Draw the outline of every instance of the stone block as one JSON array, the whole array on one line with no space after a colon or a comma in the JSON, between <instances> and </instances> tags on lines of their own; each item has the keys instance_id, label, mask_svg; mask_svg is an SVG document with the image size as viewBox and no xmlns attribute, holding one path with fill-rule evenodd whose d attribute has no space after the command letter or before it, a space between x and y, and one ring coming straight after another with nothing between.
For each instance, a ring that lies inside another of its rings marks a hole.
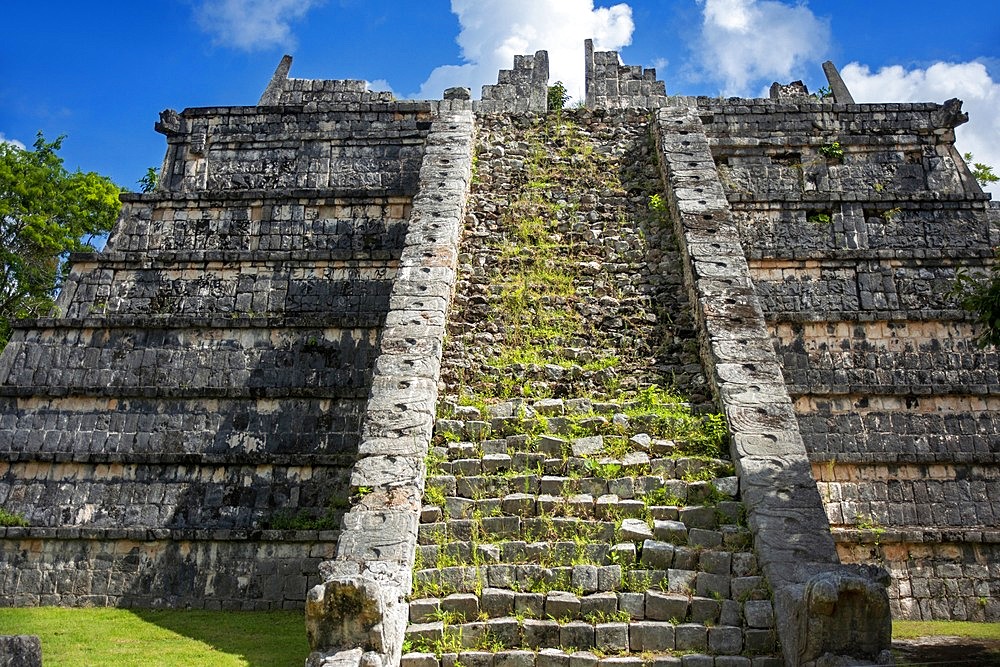
<instances>
[{"instance_id":1,"label":"stone block","mask_svg":"<svg viewBox=\"0 0 1000 667\"><path fill-rule=\"evenodd\" d=\"M513 615L515 606L515 596L514 592L508 589L498 588L484 588L479 598L479 605L482 611L492 618L508 616ZM411 604L411 615L412 613L412 602Z\"/></svg>"},{"instance_id":2,"label":"stone block","mask_svg":"<svg viewBox=\"0 0 1000 667\"><path fill-rule=\"evenodd\" d=\"M32 635L0 635L0 662L11 667L42 667L42 647L39 637Z\"/></svg>"},{"instance_id":3,"label":"stone block","mask_svg":"<svg viewBox=\"0 0 1000 667\"><path fill-rule=\"evenodd\" d=\"M437 657L432 653L409 653L402 655L400 663L401 667L439 667L439 663Z\"/></svg>"},{"instance_id":4,"label":"stone block","mask_svg":"<svg viewBox=\"0 0 1000 667\"><path fill-rule=\"evenodd\" d=\"M629 624L617 622L615 623L597 623L594 628L595 636L595 647L601 651L613 653L624 652L629 650Z\"/></svg>"},{"instance_id":5,"label":"stone block","mask_svg":"<svg viewBox=\"0 0 1000 667\"><path fill-rule=\"evenodd\" d=\"M690 600L690 620L694 622L710 624L717 624L721 613L722 601L715 599L700 597L692 597Z\"/></svg>"},{"instance_id":6,"label":"stone block","mask_svg":"<svg viewBox=\"0 0 1000 667\"><path fill-rule=\"evenodd\" d=\"M603 591L617 591L622 585L623 572L621 564L609 565L598 567L598 590Z\"/></svg>"},{"instance_id":7,"label":"stone block","mask_svg":"<svg viewBox=\"0 0 1000 667\"><path fill-rule=\"evenodd\" d=\"M543 648L535 657L536 667L570 667L570 656L559 649L551 648ZM555 641L559 641L557 637Z\"/></svg>"},{"instance_id":8,"label":"stone block","mask_svg":"<svg viewBox=\"0 0 1000 667\"><path fill-rule=\"evenodd\" d=\"M578 621L571 621L560 626L560 645L564 647L573 647L579 649L587 649L594 648L594 626L589 623Z\"/></svg>"},{"instance_id":9,"label":"stone block","mask_svg":"<svg viewBox=\"0 0 1000 667\"><path fill-rule=\"evenodd\" d=\"M682 665L684 667L713 667L714 663L714 659L711 655L697 654L689 654L681 657Z\"/></svg>"},{"instance_id":10,"label":"stone block","mask_svg":"<svg viewBox=\"0 0 1000 667\"><path fill-rule=\"evenodd\" d=\"M698 573L690 570L669 569L667 591L676 594L692 594L695 592Z\"/></svg>"},{"instance_id":11,"label":"stone block","mask_svg":"<svg viewBox=\"0 0 1000 667\"><path fill-rule=\"evenodd\" d=\"M601 589L599 583L599 568L594 565L578 565L572 567L572 572L571 585L573 589L581 590L585 594L593 593Z\"/></svg>"},{"instance_id":12,"label":"stone block","mask_svg":"<svg viewBox=\"0 0 1000 667\"><path fill-rule=\"evenodd\" d=\"M422 599L414 600L409 603L409 619L411 623L423 623L432 622L439 608L440 600L437 598L426 598Z\"/></svg>"},{"instance_id":13,"label":"stone block","mask_svg":"<svg viewBox=\"0 0 1000 667\"><path fill-rule=\"evenodd\" d=\"M639 519L624 519L621 524L619 531L620 539L640 543L653 538L653 533L646 521Z\"/></svg>"},{"instance_id":14,"label":"stone block","mask_svg":"<svg viewBox=\"0 0 1000 667\"><path fill-rule=\"evenodd\" d=\"M656 539L673 544L686 544L688 537L688 531L687 527L683 522L674 520L654 520L654 527L653 532Z\"/></svg>"},{"instance_id":15,"label":"stone block","mask_svg":"<svg viewBox=\"0 0 1000 667\"><path fill-rule=\"evenodd\" d=\"M480 608L480 601L477 595L470 593L456 593L447 596L440 601L440 606L443 611L450 612L459 616L465 620L470 621L477 619Z\"/></svg>"},{"instance_id":16,"label":"stone block","mask_svg":"<svg viewBox=\"0 0 1000 667\"><path fill-rule=\"evenodd\" d=\"M689 610L689 598L685 595L668 594L656 591L646 591L645 596L645 618L654 621L669 621L680 622L687 619Z\"/></svg>"},{"instance_id":17,"label":"stone block","mask_svg":"<svg viewBox=\"0 0 1000 667\"><path fill-rule=\"evenodd\" d=\"M776 636L773 629L748 629L744 631L744 642L745 650L751 654L769 654L774 652L776 648Z\"/></svg>"},{"instance_id":18,"label":"stone block","mask_svg":"<svg viewBox=\"0 0 1000 667\"><path fill-rule=\"evenodd\" d=\"M458 654L458 662L464 667L494 667L494 653L483 651L463 651Z\"/></svg>"},{"instance_id":19,"label":"stone block","mask_svg":"<svg viewBox=\"0 0 1000 667\"><path fill-rule=\"evenodd\" d=\"M758 629L766 629L774 627L774 614L772 604L770 600L749 600L744 603L744 617L748 627Z\"/></svg>"},{"instance_id":20,"label":"stone block","mask_svg":"<svg viewBox=\"0 0 1000 667\"><path fill-rule=\"evenodd\" d=\"M541 618L545 616L545 607L546 597L544 594L532 593L521 593L515 593L515 612L521 614L531 617L537 618Z\"/></svg>"},{"instance_id":21,"label":"stone block","mask_svg":"<svg viewBox=\"0 0 1000 667\"><path fill-rule=\"evenodd\" d=\"M743 648L743 632L740 627L724 626L716 626L708 628L708 643L709 651L716 655L737 655L741 653Z\"/></svg>"},{"instance_id":22,"label":"stone block","mask_svg":"<svg viewBox=\"0 0 1000 667\"><path fill-rule=\"evenodd\" d=\"M673 564L674 550L674 546L670 543L653 540L645 540L643 544L640 561L640 563L648 568L665 570L670 568Z\"/></svg>"},{"instance_id":23,"label":"stone block","mask_svg":"<svg viewBox=\"0 0 1000 667\"><path fill-rule=\"evenodd\" d=\"M629 638L630 650L637 653L646 652L661 652L674 650L674 625L669 622L645 621L634 621L629 626Z\"/></svg>"},{"instance_id":24,"label":"stone block","mask_svg":"<svg viewBox=\"0 0 1000 667\"><path fill-rule=\"evenodd\" d=\"M570 654L570 667L598 667L599 661L598 657L588 651L579 650Z\"/></svg>"},{"instance_id":25,"label":"stone block","mask_svg":"<svg viewBox=\"0 0 1000 667\"><path fill-rule=\"evenodd\" d=\"M617 593L618 601L618 609L629 614L630 618L634 620L640 620L645 618L645 593L621 592Z\"/></svg>"},{"instance_id":26,"label":"stone block","mask_svg":"<svg viewBox=\"0 0 1000 667\"><path fill-rule=\"evenodd\" d=\"M705 572L697 573L695 590L696 594L703 597L709 597L719 599L730 598L730 577L727 575L714 574Z\"/></svg>"},{"instance_id":27,"label":"stone block","mask_svg":"<svg viewBox=\"0 0 1000 667\"><path fill-rule=\"evenodd\" d=\"M511 651L501 651L496 654L494 660L494 667L535 667L535 656L534 652L521 650L513 650Z\"/></svg>"},{"instance_id":28,"label":"stone block","mask_svg":"<svg viewBox=\"0 0 1000 667\"><path fill-rule=\"evenodd\" d=\"M708 628L699 624L687 623L683 623L675 626L675 647L677 651L703 651L707 650L708 642Z\"/></svg>"},{"instance_id":29,"label":"stone block","mask_svg":"<svg viewBox=\"0 0 1000 667\"><path fill-rule=\"evenodd\" d=\"M556 619L573 618L579 617L581 606L580 598L568 592L556 591L552 591L547 594L545 602L545 615Z\"/></svg>"},{"instance_id":30,"label":"stone block","mask_svg":"<svg viewBox=\"0 0 1000 667\"><path fill-rule=\"evenodd\" d=\"M557 621L551 620L545 620L525 619L521 624L522 638L524 646L535 649L541 648L552 647L559 644L560 640L560 627Z\"/></svg>"}]
</instances>

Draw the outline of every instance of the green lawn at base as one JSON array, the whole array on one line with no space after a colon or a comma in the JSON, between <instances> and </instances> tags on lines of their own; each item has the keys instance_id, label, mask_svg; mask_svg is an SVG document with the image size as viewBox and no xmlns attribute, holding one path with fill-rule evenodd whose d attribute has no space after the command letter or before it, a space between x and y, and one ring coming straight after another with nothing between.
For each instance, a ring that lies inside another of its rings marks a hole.
<instances>
[{"instance_id":1,"label":"green lawn at base","mask_svg":"<svg viewBox=\"0 0 1000 667\"><path fill-rule=\"evenodd\" d=\"M181 665L223 667L301 667L309 653L302 612L252 612L96 609L43 608L0 608L0 634L34 634L41 638L44 664L48 667L69 666L91 666L144 667Z\"/></svg>"},{"instance_id":2,"label":"green lawn at base","mask_svg":"<svg viewBox=\"0 0 1000 667\"><path fill-rule=\"evenodd\" d=\"M1000 640L1000 623L987 623L952 621L915 621L893 620L893 639L910 639L919 637L940 636L956 636L977 639Z\"/></svg>"}]
</instances>

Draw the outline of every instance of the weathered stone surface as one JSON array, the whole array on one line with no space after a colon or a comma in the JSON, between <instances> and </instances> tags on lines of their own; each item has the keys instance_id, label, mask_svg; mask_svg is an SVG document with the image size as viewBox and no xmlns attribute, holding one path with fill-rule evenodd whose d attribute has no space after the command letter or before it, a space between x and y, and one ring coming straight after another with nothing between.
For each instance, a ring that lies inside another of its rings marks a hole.
<instances>
[{"instance_id":1,"label":"weathered stone surface","mask_svg":"<svg viewBox=\"0 0 1000 667\"><path fill-rule=\"evenodd\" d=\"M6 667L42 667L42 647L39 637L32 635L0 635L0 663Z\"/></svg>"}]
</instances>

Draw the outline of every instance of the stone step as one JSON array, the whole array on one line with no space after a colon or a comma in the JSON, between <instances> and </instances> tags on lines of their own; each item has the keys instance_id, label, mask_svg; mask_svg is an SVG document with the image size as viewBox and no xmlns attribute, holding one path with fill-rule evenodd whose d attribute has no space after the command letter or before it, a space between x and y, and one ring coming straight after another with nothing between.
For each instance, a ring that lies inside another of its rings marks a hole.
<instances>
[{"instance_id":1,"label":"stone step","mask_svg":"<svg viewBox=\"0 0 1000 667\"><path fill-rule=\"evenodd\" d=\"M716 572L674 568L670 565L681 565L680 558L690 561L695 556L690 549L682 549L679 557L676 552L669 552L659 561L651 559L644 565L623 568L621 564L559 566L549 567L531 564L451 565L414 570L414 595L437 597L454 593L475 593L486 587L507 589L520 592L545 593L554 590L573 590L586 594L602 592L644 592L652 588L682 595L699 595L720 600L742 597L756 590L767 590L761 575L732 576L732 565L727 552L718 552ZM684 563L689 569L698 565Z\"/></svg>"},{"instance_id":2,"label":"stone step","mask_svg":"<svg viewBox=\"0 0 1000 667\"><path fill-rule=\"evenodd\" d=\"M656 614L681 613L697 606L704 606L710 613L702 620L686 621L675 616L657 620L601 620L601 612L595 612L593 620L519 618L512 616L492 618L487 620L450 624L440 621L411 624L406 631L407 648L434 653L447 650L482 650L496 653L510 649L533 650L554 648L568 650L596 650L603 654L618 655L673 652L697 652L712 655L739 655L745 651L752 654L772 652L776 642L773 626L765 628L744 627L738 603L733 603L727 613L732 624L720 623L720 603L710 600L688 603L687 599L665 599Z\"/></svg>"},{"instance_id":3,"label":"stone step","mask_svg":"<svg viewBox=\"0 0 1000 667\"><path fill-rule=\"evenodd\" d=\"M566 456L534 449L534 445L500 446L487 448L465 447L461 444L445 453L441 448L432 448L433 473L473 476L484 474L511 474L520 472L553 476L570 475L577 477L594 476L605 478L616 478L626 475L640 476L651 474L673 478L688 478L703 479L709 476L727 476L732 470L732 464L721 460L674 456L652 457L641 451L618 453L613 455L597 451L579 456Z\"/></svg>"},{"instance_id":4,"label":"stone step","mask_svg":"<svg viewBox=\"0 0 1000 667\"><path fill-rule=\"evenodd\" d=\"M748 553L750 533L738 527L724 526L719 530L692 529L686 532L676 531L673 525L666 530L656 532L655 537L642 538L634 533L601 529L589 533L581 530L576 541L550 539L527 541L486 534L473 535L476 539L460 539L463 535L447 535L444 530L431 536L435 541L417 545L417 554L424 566L454 564L543 564L547 566L561 566L588 563L599 565L617 564L628 567L638 564L643 567L673 567L695 569L699 553L716 563L719 554ZM425 533L421 542L429 542ZM700 569L716 571L717 567Z\"/></svg>"},{"instance_id":5,"label":"stone step","mask_svg":"<svg viewBox=\"0 0 1000 667\"><path fill-rule=\"evenodd\" d=\"M613 514L612 509L630 516L636 512L629 507L644 507L654 505L692 505L730 501L738 495L738 478L734 476L695 480L677 479L668 474L646 474L622 477L571 477L560 475L541 475L528 473L512 475L434 475L428 478L425 488L425 501L441 505L453 518L468 513L470 508L477 509L488 515L498 513L524 515L567 513L579 516ZM537 511L528 512L527 496L533 498Z\"/></svg>"},{"instance_id":6,"label":"stone step","mask_svg":"<svg viewBox=\"0 0 1000 667\"><path fill-rule=\"evenodd\" d=\"M634 451L644 451L653 455L669 455L676 452L682 443L670 438L656 435L656 431L666 427L656 424L660 417L654 413L633 415L617 413L610 418L592 413L581 415L555 416L516 416L466 420L438 419L435 424L436 443L459 452L480 446L484 453L503 453L507 448L526 449L525 445L538 445L531 448L554 457L597 453L603 447L627 448ZM507 440L502 445L496 440Z\"/></svg>"},{"instance_id":7,"label":"stone step","mask_svg":"<svg viewBox=\"0 0 1000 667\"><path fill-rule=\"evenodd\" d=\"M785 664L781 658L765 655L756 656L752 658L743 656L715 656L692 652L674 655L651 652L644 652L640 654L601 655L588 651L569 649L546 648L538 651L518 650L491 651L465 650L443 653L439 657L436 653L409 652L402 656L401 667L491 667L683 667L781 667Z\"/></svg>"},{"instance_id":8,"label":"stone step","mask_svg":"<svg viewBox=\"0 0 1000 667\"><path fill-rule=\"evenodd\" d=\"M578 539L582 536L613 538L616 530L622 529L622 535L633 541L651 538L655 535L675 542L683 531L695 529L713 530L724 526L729 531L739 528L743 513L743 504L737 501L724 501L699 505L674 506L645 504L637 500L613 502L610 496L603 496L609 501L600 508L594 503L593 518L568 513L572 506L566 505L568 514L560 515L547 511L538 512L539 505L546 502L544 497L527 494L512 494L506 498L475 501L463 498L445 498L445 506L426 505L421 509L420 544L432 543L448 534L454 537L496 535L505 540L515 537L553 540L562 535L569 539ZM581 513L591 506L581 498Z\"/></svg>"},{"instance_id":9,"label":"stone step","mask_svg":"<svg viewBox=\"0 0 1000 667\"><path fill-rule=\"evenodd\" d=\"M540 619L607 621L652 620L683 622L716 623L739 625L744 617L758 623L765 609L770 613L767 585L759 575L733 578L730 589L736 593L728 598L692 594L688 589L697 583L698 573L669 570L677 579L676 591L670 591L669 583L663 588L641 591L598 591L586 593L552 590L543 593L516 591L509 588L488 587L477 593L454 593L441 597L420 598L409 602L409 621L416 624L444 621L452 624L511 616Z\"/></svg>"}]
</instances>

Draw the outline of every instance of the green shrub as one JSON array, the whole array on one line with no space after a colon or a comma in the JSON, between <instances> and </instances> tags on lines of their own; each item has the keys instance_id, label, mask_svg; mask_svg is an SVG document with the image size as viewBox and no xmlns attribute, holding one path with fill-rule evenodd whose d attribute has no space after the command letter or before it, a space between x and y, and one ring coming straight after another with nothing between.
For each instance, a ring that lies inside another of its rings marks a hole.
<instances>
[{"instance_id":1,"label":"green shrub","mask_svg":"<svg viewBox=\"0 0 1000 667\"><path fill-rule=\"evenodd\" d=\"M0 526L7 527L26 527L29 525L27 520L21 515L17 513L12 513L0 507Z\"/></svg>"},{"instance_id":2,"label":"green shrub","mask_svg":"<svg viewBox=\"0 0 1000 667\"><path fill-rule=\"evenodd\" d=\"M975 314L980 327L976 342L982 347L990 345L1000 346L1000 246L995 249L996 256L989 273L985 275L970 274L963 267L957 271L955 282L950 294L957 299L962 308Z\"/></svg>"}]
</instances>

